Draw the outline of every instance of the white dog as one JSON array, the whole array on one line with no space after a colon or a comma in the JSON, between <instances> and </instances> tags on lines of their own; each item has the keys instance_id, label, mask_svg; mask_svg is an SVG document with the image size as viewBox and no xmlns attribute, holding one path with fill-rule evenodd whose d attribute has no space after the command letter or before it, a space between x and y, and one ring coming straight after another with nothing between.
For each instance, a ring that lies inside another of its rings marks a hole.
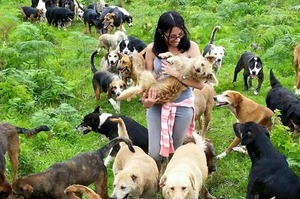
<instances>
[{"instance_id":1,"label":"white dog","mask_svg":"<svg viewBox=\"0 0 300 199\"><path fill-rule=\"evenodd\" d=\"M122 56L117 50L113 50L111 51L106 53L101 60L100 65L100 70L103 71L109 71L111 72L119 75L119 71L118 68L119 62L122 57Z\"/></svg>"},{"instance_id":2,"label":"white dog","mask_svg":"<svg viewBox=\"0 0 300 199\"><path fill-rule=\"evenodd\" d=\"M99 47L102 48L106 49L108 52L116 49L117 48L119 43L123 40L127 38L127 35L122 31L117 31L113 34L110 34L106 33L101 35L99 38Z\"/></svg>"},{"instance_id":3,"label":"white dog","mask_svg":"<svg viewBox=\"0 0 300 199\"><path fill-rule=\"evenodd\" d=\"M194 139L181 146L177 148L173 156L170 161L167 165L166 169L160 180L160 184L159 184L162 189L162 194L165 199L198 199L201 191L206 199L213 199L214 197L210 195L204 184L205 181L208 175L208 170L205 152L204 152L206 147L205 140L198 134L194 133L193 135Z\"/></svg>"}]
</instances>

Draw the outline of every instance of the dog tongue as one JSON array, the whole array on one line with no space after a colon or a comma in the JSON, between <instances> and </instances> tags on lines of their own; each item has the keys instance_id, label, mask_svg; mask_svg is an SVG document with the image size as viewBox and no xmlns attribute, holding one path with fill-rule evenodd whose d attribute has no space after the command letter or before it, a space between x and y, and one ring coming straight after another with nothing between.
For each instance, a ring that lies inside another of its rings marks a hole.
<instances>
[{"instance_id":1,"label":"dog tongue","mask_svg":"<svg viewBox=\"0 0 300 199\"><path fill-rule=\"evenodd\" d=\"M255 75L250 75L251 78L254 79L258 76Z\"/></svg>"}]
</instances>

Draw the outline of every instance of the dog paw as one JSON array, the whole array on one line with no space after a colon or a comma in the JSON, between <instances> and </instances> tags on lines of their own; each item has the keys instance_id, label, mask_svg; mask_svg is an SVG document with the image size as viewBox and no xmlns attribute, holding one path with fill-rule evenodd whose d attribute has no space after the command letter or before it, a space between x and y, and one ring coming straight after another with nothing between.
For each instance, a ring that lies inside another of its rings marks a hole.
<instances>
[{"instance_id":1,"label":"dog paw","mask_svg":"<svg viewBox=\"0 0 300 199\"><path fill-rule=\"evenodd\" d=\"M258 91L255 90L254 93L254 95L258 95Z\"/></svg>"},{"instance_id":2,"label":"dog paw","mask_svg":"<svg viewBox=\"0 0 300 199\"><path fill-rule=\"evenodd\" d=\"M247 154L247 149L246 151L245 147L241 146L243 147L233 147L233 149L231 150L242 153L243 154Z\"/></svg>"},{"instance_id":3,"label":"dog paw","mask_svg":"<svg viewBox=\"0 0 300 199\"><path fill-rule=\"evenodd\" d=\"M167 58L175 56L173 54L169 52L164 52L166 53L160 53L158 56L163 59L167 59Z\"/></svg>"},{"instance_id":4,"label":"dog paw","mask_svg":"<svg viewBox=\"0 0 300 199\"><path fill-rule=\"evenodd\" d=\"M215 157L218 159L221 159L225 157L227 155L226 152L224 152Z\"/></svg>"}]
</instances>

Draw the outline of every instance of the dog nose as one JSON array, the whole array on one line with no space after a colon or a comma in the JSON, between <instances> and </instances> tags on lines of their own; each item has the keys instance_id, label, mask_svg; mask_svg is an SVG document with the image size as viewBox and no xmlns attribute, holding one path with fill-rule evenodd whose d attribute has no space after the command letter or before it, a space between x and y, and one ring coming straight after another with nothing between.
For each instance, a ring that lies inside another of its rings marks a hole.
<instances>
[{"instance_id":1,"label":"dog nose","mask_svg":"<svg viewBox=\"0 0 300 199\"><path fill-rule=\"evenodd\" d=\"M217 97L215 96L213 97L214 101L217 101Z\"/></svg>"}]
</instances>

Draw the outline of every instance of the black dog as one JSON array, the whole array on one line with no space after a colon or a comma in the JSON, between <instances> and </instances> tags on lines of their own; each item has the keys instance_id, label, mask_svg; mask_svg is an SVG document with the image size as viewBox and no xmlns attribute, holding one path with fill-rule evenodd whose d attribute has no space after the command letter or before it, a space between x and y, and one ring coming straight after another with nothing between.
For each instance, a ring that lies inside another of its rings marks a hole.
<instances>
[{"instance_id":1,"label":"black dog","mask_svg":"<svg viewBox=\"0 0 300 199\"><path fill-rule=\"evenodd\" d=\"M266 97L266 103L267 107L271 109L273 111L276 109L280 110L280 116L282 124L289 127L291 132L295 132L299 133L300 131L300 104L299 100L296 95L295 95L290 91L282 87L281 83L276 79L272 70L270 70L270 84L272 88L271 89L268 93Z\"/></svg>"},{"instance_id":2,"label":"black dog","mask_svg":"<svg viewBox=\"0 0 300 199\"><path fill-rule=\"evenodd\" d=\"M300 199L300 180L293 171L289 169L288 164L284 156L283 156L273 147L271 142L269 138L269 134L266 128L261 125L257 124L253 122L247 122L243 124L239 123L235 123L233 126L235 133L235 135L241 139L241 144L246 146L249 155L252 162L251 172L250 170L246 199L269 199L273 197L276 199Z\"/></svg>"},{"instance_id":3,"label":"black dog","mask_svg":"<svg viewBox=\"0 0 300 199\"><path fill-rule=\"evenodd\" d=\"M84 28L84 33L86 33L87 31L86 29L88 25L88 31L89 35L91 35L91 29L93 25L96 29L96 32L100 32L100 31L98 27L99 22L100 24L99 18L100 20L100 13L97 13L94 9L89 7L89 8L84 10L83 16Z\"/></svg>"},{"instance_id":4,"label":"black dog","mask_svg":"<svg viewBox=\"0 0 300 199\"><path fill-rule=\"evenodd\" d=\"M72 22L74 17L74 12L67 8L55 7L50 7L46 12L46 17L49 24L50 25L54 25L54 26L59 28L61 27L66 28L67 22L68 24Z\"/></svg>"},{"instance_id":5,"label":"black dog","mask_svg":"<svg viewBox=\"0 0 300 199\"><path fill-rule=\"evenodd\" d=\"M26 21L29 17L30 21L30 22L39 21L40 21L40 18L43 17L43 13L44 14L42 9L39 9L27 6L25 6L21 7L23 21Z\"/></svg>"},{"instance_id":6,"label":"black dog","mask_svg":"<svg viewBox=\"0 0 300 199\"><path fill-rule=\"evenodd\" d=\"M101 113L98 106L93 112L88 114L83 117L83 122L76 127L76 129L86 134L92 131L99 133L104 135L110 140L118 136L118 127L116 122L110 121L110 118L122 118L126 126L129 138L132 140L133 144L138 146L143 149L148 154L148 129L143 126L134 120L126 116L122 115L118 115L107 113ZM116 145L110 154L114 158L120 147ZM110 158L109 156L105 161L105 165L108 165Z\"/></svg>"},{"instance_id":7,"label":"black dog","mask_svg":"<svg viewBox=\"0 0 300 199\"><path fill-rule=\"evenodd\" d=\"M119 43L119 51L124 54L129 55L133 54L135 52L141 52L147 46L143 41L136 37L132 36L128 36L128 38L123 40Z\"/></svg>"},{"instance_id":8,"label":"black dog","mask_svg":"<svg viewBox=\"0 0 300 199\"><path fill-rule=\"evenodd\" d=\"M249 90L249 87L252 87L252 79L256 78L257 76L258 80L258 84L257 87L254 92L255 96L259 93L261 86L264 80L263 67L263 65L261 59L257 56L250 52L244 52L241 56L235 68L234 74L233 83L236 82L238 72L239 73L243 68L244 70L243 76L244 78L244 90L247 91ZM249 79L249 86L248 83L248 77Z\"/></svg>"}]
</instances>

